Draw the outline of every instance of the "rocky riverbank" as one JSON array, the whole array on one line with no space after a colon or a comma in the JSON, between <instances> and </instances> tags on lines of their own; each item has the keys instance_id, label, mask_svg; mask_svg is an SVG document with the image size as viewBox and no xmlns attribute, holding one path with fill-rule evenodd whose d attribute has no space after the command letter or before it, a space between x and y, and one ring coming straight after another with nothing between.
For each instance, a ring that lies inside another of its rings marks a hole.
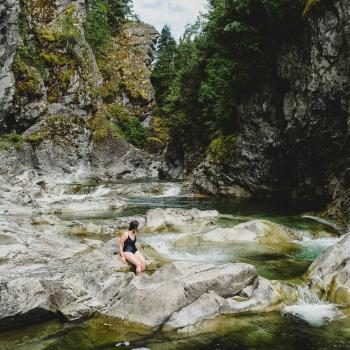
<instances>
[{"instance_id":1,"label":"rocky riverbank","mask_svg":"<svg viewBox=\"0 0 350 350\"><path fill-rule=\"evenodd\" d=\"M245 263L204 262L196 261L195 256L177 261L169 252L168 242L180 253L184 246L195 250L197 246L217 245L219 250L225 245L247 249L252 249L250 254L258 254L262 250L275 254L290 254L305 240L330 239L336 243L337 238L323 226L314 231L301 231L268 221L255 220L223 228L221 221L231 217L220 213L216 210L207 210L171 208L155 209L129 217L122 213L131 206L129 201L136 192L138 197L160 199L169 194L181 193L181 184L172 184L176 190L169 191L170 184L153 182L120 184L77 185L77 178L71 185L65 177L59 182L48 180L39 182L23 175L11 179L12 183L2 184L0 223L0 266L1 278L0 326L2 330L62 316L68 321L76 321L90 317L97 312L130 322L143 324L148 327L167 330L198 329L203 321L222 315L235 315L279 310L298 301L299 295L296 286L289 286L280 281L272 281L260 276L255 266ZM140 248L146 256L151 273L141 277L135 276L131 268L120 261L115 235L117 230L126 228L131 218L137 218L141 224L141 239ZM311 287L321 299L339 303L341 298L334 298L328 293L320 293L314 271L319 271L318 265L328 261L321 255L309 270ZM343 271L336 266L321 278L342 278ZM346 238L325 252L326 257L335 249L346 249ZM99 217L108 214L108 219L88 219L93 212ZM347 290L342 288L342 300L346 300Z\"/></svg>"}]
</instances>

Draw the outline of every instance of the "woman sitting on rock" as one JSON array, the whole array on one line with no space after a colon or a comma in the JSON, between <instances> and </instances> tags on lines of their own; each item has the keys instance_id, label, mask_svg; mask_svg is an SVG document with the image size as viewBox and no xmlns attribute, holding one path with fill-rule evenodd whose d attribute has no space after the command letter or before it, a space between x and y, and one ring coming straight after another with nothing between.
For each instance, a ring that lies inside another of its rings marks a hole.
<instances>
[{"instance_id":1,"label":"woman sitting on rock","mask_svg":"<svg viewBox=\"0 0 350 350\"><path fill-rule=\"evenodd\" d=\"M119 240L119 249L122 260L124 263L127 261L136 266L136 273L139 274L146 270L146 261L142 254L138 251L135 244L137 239L138 228L139 224L138 221L132 221L129 226L129 230L124 233Z\"/></svg>"}]
</instances>

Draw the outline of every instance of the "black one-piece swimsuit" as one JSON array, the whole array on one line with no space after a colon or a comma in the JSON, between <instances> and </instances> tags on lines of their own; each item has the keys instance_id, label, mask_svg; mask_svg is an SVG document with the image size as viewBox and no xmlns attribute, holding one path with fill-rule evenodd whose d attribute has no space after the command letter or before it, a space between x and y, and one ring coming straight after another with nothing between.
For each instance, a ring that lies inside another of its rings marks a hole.
<instances>
[{"instance_id":1,"label":"black one-piece swimsuit","mask_svg":"<svg viewBox=\"0 0 350 350\"><path fill-rule=\"evenodd\" d=\"M135 240L133 240L128 236L127 240L125 240L124 245L123 251L125 252L129 252L135 254L137 252L136 243L137 238L135 236Z\"/></svg>"}]
</instances>

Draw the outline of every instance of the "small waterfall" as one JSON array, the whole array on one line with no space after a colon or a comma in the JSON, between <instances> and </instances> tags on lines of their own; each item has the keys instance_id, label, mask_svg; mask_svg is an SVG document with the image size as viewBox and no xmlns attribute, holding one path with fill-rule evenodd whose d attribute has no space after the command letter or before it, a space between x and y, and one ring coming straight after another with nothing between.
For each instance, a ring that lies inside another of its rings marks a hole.
<instances>
[{"instance_id":1,"label":"small waterfall","mask_svg":"<svg viewBox=\"0 0 350 350\"><path fill-rule=\"evenodd\" d=\"M87 198L97 198L102 197L106 195L111 192L111 189L102 185L101 185L96 188L94 192L90 193L72 194L66 194L66 191L64 187L59 187L57 193L55 194L50 194L46 195L39 199L40 202L48 203L52 203L65 200L75 201L79 201L83 200Z\"/></svg>"},{"instance_id":2,"label":"small waterfall","mask_svg":"<svg viewBox=\"0 0 350 350\"><path fill-rule=\"evenodd\" d=\"M344 316L342 312L338 310L337 305L336 305L321 301L307 286L295 286L299 297L298 303L294 305L286 306L282 311L283 315L289 314L294 316L305 321L311 325L317 327L321 327L326 323L336 319L343 318Z\"/></svg>"},{"instance_id":3,"label":"small waterfall","mask_svg":"<svg viewBox=\"0 0 350 350\"><path fill-rule=\"evenodd\" d=\"M165 186L165 190L163 194L158 197L175 197L179 195L181 191L181 187L180 185L175 183L170 183L172 184L166 184Z\"/></svg>"},{"instance_id":4,"label":"small waterfall","mask_svg":"<svg viewBox=\"0 0 350 350\"><path fill-rule=\"evenodd\" d=\"M106 187L101 185L101 186L98 187L95 192L94 192L89 196L96 197L101 197L106 195L111 192L111 189L110 189Z\"/></svg>"}]
</instances>

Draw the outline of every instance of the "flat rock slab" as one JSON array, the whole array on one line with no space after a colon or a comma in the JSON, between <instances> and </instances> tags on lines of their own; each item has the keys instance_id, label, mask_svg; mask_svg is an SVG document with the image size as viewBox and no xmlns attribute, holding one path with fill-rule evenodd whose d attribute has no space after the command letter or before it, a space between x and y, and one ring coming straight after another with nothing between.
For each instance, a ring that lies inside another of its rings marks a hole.
<instances>
[{"instance_id":1,"label":"flat rock slab","mask_svg":"<svg viewBox=\"0 0 350 350\"><path fill-rule=\"evenodd\" d=\"M219 297L228 297L234 295L252 283L258 276L255 267L245 264L230 264L218 265L187 262L180 261L172 263L163 267L152 276L136 277L120 294L118 300L108 311L108 315L153 327L160 326L166 322L172 314L191 304L205 294L211 291L216 293Z\"/></svg>"}]
</instances>

